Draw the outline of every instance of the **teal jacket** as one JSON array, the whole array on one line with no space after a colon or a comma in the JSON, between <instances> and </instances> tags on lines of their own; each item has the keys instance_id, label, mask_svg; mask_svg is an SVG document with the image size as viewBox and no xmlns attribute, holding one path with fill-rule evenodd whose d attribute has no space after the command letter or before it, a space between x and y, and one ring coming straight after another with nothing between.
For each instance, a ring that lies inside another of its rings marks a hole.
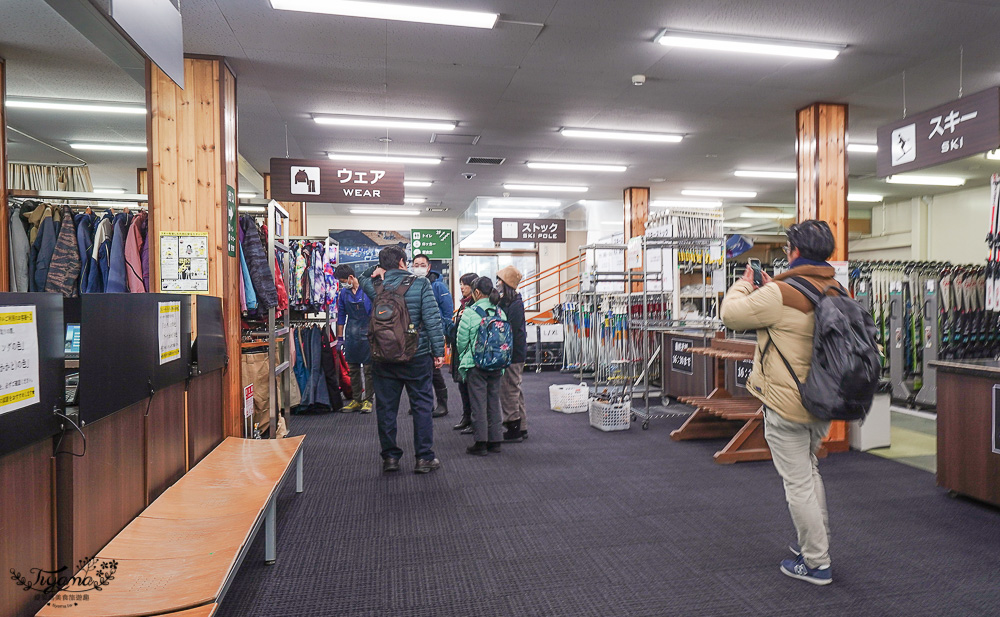
<instances>
[{"instance_id":1,"label":"teal jacket","mask_svg":"<svg viewBox=\"0 0 1000 617\"><path fill-rule=\"evenodd\" d=\"M483 298L463 311L461 320L458 326L458 332L456 340L456 351L458 358L460 374L464 382L468 369L475 367L475 363L473 355L473 350L479 331L482 318L473 307L478 307L487 312L492 309L497 311L502 318L506 320L506 315L501 309L490 302L488 298Z\"/></svg>"},{"instance_id":2,"label":"teal jacket","mask_svg":"<svg viewBox=\"0 0 1000 617\"><path fill-rule=\"evenodd\" d=\"M445 343L440 311L429 281L425 278L415 277L416 279L405 295L405 299L411 322L420 334L417 351L414 357L429 355L436 357L445 357ZM360 287L374 301L376 294L375 287L371 277L376 267L372 266L359 276ZM384 283L389 290L397 287L410 273L404 270L396 269L385 272Z\"/></svg>"}]
</instances>

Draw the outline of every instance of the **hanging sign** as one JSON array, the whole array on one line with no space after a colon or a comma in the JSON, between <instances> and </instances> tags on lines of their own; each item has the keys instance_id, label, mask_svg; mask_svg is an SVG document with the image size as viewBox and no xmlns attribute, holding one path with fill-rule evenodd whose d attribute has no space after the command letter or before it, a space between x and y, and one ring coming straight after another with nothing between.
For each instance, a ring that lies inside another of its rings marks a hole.
<instances>
[{"instance_id":1,"label":"hanging sign","mask_svg":"<svg viewBox=\"0 0 1000 617\"><path fill-rule=\"evenodd\" d=\"M237 227L238 222L237 209L237 195L236 190L232 187L227 185L227 253L229 257L236 257L237 253L238 230Z\"/></svg>"},{"instance_id":2,"label":"hanging sign","mask_svg":"<svg viewBox=\"0 0 1000 617\"><path fill-rule=\"evenodd\" d=\"M208 232L199 232L162 231L159 236L161 292L198 293L205 293L209 292L208 269Z\"/></svg>"},{"instance_id":3,"label":"hanging sign","mask_svg":"<svg viewBox=\"0 0 1000 617\"><path fill-rule=\"evenodd\" d=\"M181 310L179 301L158 302L158 339L159 365L180 359L181 331Z\"/></svg>"},{"instance_id":4,"label":"hanging sign","mask_svg":"<svg viewBox=\"0 0 1000 617\"><path fill-rule=\"evenodd\" d=\"M908 171L918 170L989 151L1000 147L1000 88L994 87L879 128L877 134L877 174L880 178Z\"/></svg>"},{"instance_id":5,"label":"hanging sign","mask_svg":"<svg viewBox=\"0 0 1000 617\"><path fill-rule=\"evenodd\" d=\"M566 239L566 221L554 219L517 219L493 218L494 242L515 242L564 243Z\"/></svg>"},{"instance_id":6,"label":"hanging sign","mask_svg":"<svg viewBox=\"0 0 1000 617\"><path fill-rule=\"evenodd\" d=\"M748 379L753 369L753 360L740 360L735 363L735 382L738 387L746 388Z\"/></svg>"},{"instance_id":7,"label":"hanging sign","mask_svg":"<svg viewBox=\"0 0 1000 617\"><path fill-rule=\"evenodd\" d=\"M373 162L368 162L272 158L270 163L271 197L279 201L361 204L403 205L404 201L404 165Z\"/></svg>"},{"instance_id":8,"label":"hanging sign","mask_svg":"<svg viewBox=\"0 0 1000 617\"><path fill-rule=\"evenodd\" d=\"M674 338L671 343L671 367L672 371L689 375L694 375L693 364L693 354L689 350L693 345L693 341L689 339L680 339Z\"/></svg>"},{"instance_id":9,"label":"hanging sign","mask_svg":"<svg viewBox=\"0 0 1000 617\"><path fill-rule=\"evenodd\" d=\"M254 397L254 387L252 383L245 387L244 388L244 417L248 418L252 416L254 405L253 401Z\"/></svg>"},{"instance_id":10,"label":"hanging sign","mask_svg":"<svg viewBox=\"0 0 1000 617\"><path fill-rule=\"evenodd\" d=\"M414 254L425 254L431 259L438 259L449 260L453 258L453 231L446 229L411 229L411 244Z\"/></svg>"},{"instance_id":11,"label":"hanging sign","mask_svg":"<svg viewBox=\"0 0 1000 617\"><path fill-rule=\"evenodd\" d=\"M39 353L35 305L0 307L0 415L20 409L40 402Z\"/></svg>"}]
</instances>

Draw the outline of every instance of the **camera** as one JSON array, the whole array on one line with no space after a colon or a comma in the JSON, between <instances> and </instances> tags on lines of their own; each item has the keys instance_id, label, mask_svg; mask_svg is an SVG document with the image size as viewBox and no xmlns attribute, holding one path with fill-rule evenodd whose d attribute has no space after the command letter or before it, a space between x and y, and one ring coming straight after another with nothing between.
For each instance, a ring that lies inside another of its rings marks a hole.
<instances>
[{"instance_id":1,"label":"camera","mask_svg":"<svg viewBox=\"0 0 1000 617\"><path fill-rule=\"evenodd\" d=\"M637 74L632 76L631 81L632 81L632 85L637 86L642 86L646 80L646 76L641 74Z\"/></svg>"},{"instance_id":2,"label":"camera","mask_svg":"<svg viewBox=\"0 0 1000 617\"><path fill-rule=\"evenodd\" d=\"M466 180L470 180L474 178L476 175L475 173L467 172L466 173L462 173L462 175Z\"/></svg>"}]
</instances>

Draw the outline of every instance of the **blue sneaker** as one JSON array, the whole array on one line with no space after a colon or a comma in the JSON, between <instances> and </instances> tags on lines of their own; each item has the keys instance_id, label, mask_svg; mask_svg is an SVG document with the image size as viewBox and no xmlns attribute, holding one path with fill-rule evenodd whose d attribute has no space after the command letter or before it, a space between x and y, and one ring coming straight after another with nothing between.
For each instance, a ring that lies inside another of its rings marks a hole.
<instances>
[{"instance_id":1,"label":"blue sneaker","mask_svg":"<svg viewBox=\"0 0 1000 617\"><path fill-rule=\"evenodd\" d=\"M817 568L809 568L805 563L803 557L800 555L794 559L782 560L780 568L782 573L790 577L805 581L817 585L827 585L832 583L832 568L828 565Z\"/></svg>"}]
</instances>

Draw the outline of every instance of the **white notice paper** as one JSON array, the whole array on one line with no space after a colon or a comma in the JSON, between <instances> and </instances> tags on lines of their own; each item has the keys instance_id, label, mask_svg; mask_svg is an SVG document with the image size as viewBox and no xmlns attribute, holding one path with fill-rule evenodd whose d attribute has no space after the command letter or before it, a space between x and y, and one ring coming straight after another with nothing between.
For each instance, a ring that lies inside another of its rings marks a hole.
<instances>
[{"instance_id":1,"label":"white notice paper","mask_svg":"<svg viewBox=\"0 0 1000 617\"><path fill-rule=\"evenodd\" d=\"M180 301L158 303L158 326L159 360L160 365L180 359L180 341L181 337L180 326Z\"/></svg>"},{"instance_id":2,"label":"white notice paper","mask_svg":"<svg viewBox=\"0 0 1000 617\"><path fill-rule=\"evenodd\" d=\"M849 277L848 261L831 261L830 264L835 268L835 279L846 289L848 289L850 284Z\"/></svg>"},{"instance_id":3,"label":"white notice paper","mask_svg":"<svg viewBox=\"0 0 1000 617\"><path fill-rule=\"evenodd\" d=\"M36 314L35 305L0 307L0 415L40 402L39 361Z\"/></svg>"}]
</instances>

